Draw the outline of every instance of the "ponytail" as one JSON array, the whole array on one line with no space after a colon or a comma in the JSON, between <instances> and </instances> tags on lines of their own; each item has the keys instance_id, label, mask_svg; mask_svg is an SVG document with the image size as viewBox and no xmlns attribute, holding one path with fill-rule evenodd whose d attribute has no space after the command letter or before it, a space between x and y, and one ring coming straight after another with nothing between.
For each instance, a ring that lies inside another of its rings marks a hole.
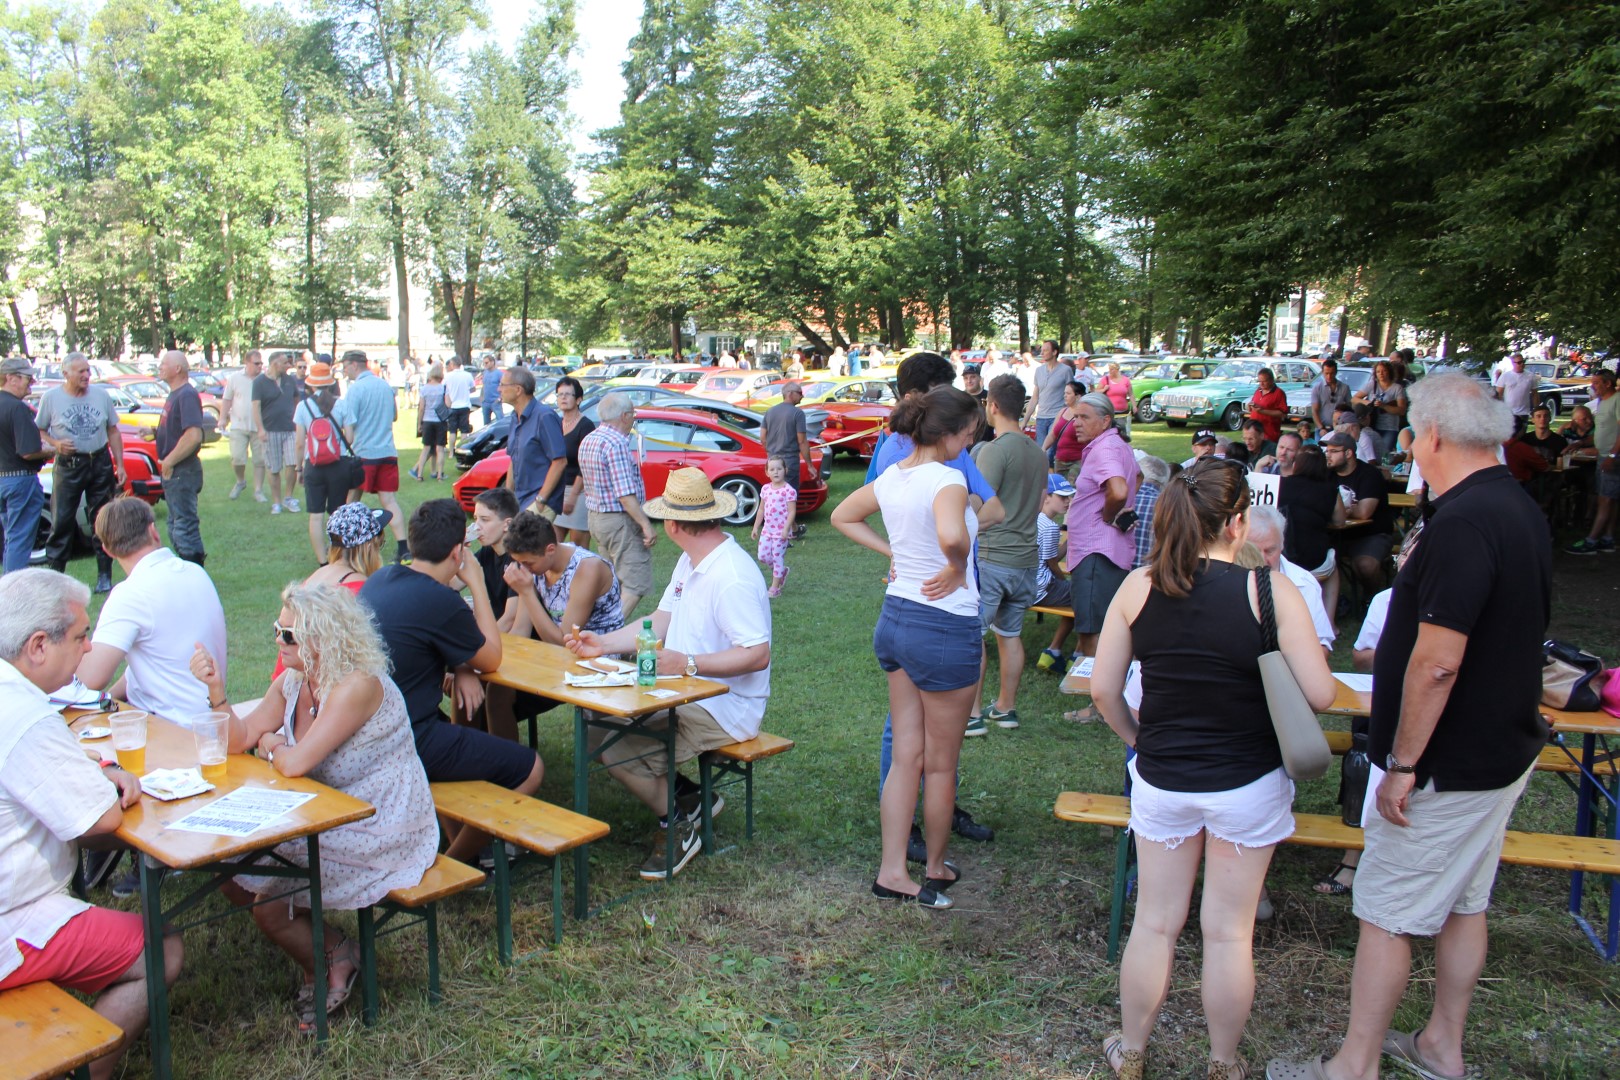
<instances>
[{"instance_id":1,"label":"ponytail","mask_svg":"<svg viewBox=\"0 0 1620 1080\"><path fill-rule=\"evenodd\" d=\"M1148 561L1153 587L1170 597L1179 598L1189 595L1206 547L1217 538L1229 517L1246 512L1249 504L1249 491L1245 469L1238 463L1218 458L1204 458L1169 481L1156 503L1153 522L1154 538Z\"/></svg>"}]
</instances>

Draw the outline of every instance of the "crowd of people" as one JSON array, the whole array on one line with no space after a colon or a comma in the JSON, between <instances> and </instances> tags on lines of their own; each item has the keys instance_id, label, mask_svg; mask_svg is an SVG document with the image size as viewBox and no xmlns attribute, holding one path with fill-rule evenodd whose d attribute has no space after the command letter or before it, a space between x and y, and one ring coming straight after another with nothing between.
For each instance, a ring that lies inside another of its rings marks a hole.
<instances>
[{"instance_id":1,"label":"crowd of people","mask_svg":"<svg viewBox=\"0 0 1620 1080\"><path fill-rule=\"evenodd\" d=\"M832 527L889 562L872 644L890 698L878 769L881 853L870 891L883 900L945 911L965 869L949 858L949 837L990 838L955 802L963 740L1017 727L1025 615L1035 605L1069 610L1033 663L1044 671L1092 656L1092 706L1064 716L1107 724L1128 746L1141 893L1121 972L1122 1027L1103 1047L1116 1075L1140 1077L1199 873L1210 1077L1250 1076L1239 1050L1255 987L1251 941L1272 850L1293 832L1293 791L1268 714L1257 658L1278 648L1311 706L1324 709L1335 694L1328 659L1353 590L1368 608L1355 656L1377 674L1365 737L1373 765L1365 854L1345 857L1318 888L1352 894L1362 928L1347 1036L1334 1058L1269 1066L1277 1080L1370 1080L1383 1053L1440 1076L1463 1075L1463 1021L1485 951L1484 919L1503 831L1545 734L1535 706L1549 602L1550 544L1538 494L1513 471L1515 441L1557 457L1583 436L1599 449L1592 548L1611 535L1620 429L1612 372L1596 371L1592 413L1564 436L1480 382L1450 374L1404 383L1399 364L1381 360L1366 391L1352 396L1329 364L1310 404L1315 425L1290 428L1282 393L1263 371L1240 441L1198 430L1186 461L1169 463L1130 446L1130 382L1115 365L1067 360L1050 341L1027 373L984 371L927 351L908 355L895 376L900 397L863 484L832 511ZM150 507L76 456L116 462L117 421L78 369L21 423L30 370L1 364L0 450L27 467L54 454L90 507L103 609L90 627L87 590L60 569L12 567L0 580L0 691L17 718L0 736L0 862L0 988L47 978L86 993L133 1038L145 1018L141 921L70 897L74 844L108 837L140 789L131 776L88 760L45 697L72 678L161 717L227 711L232 751L255 751L284 776L310 776L377 806L377 818L323 835L322 893L327 910L354 910L419 877L438 852L491 865L504 851L474 828L433 823L430 781L485 780L524 795L539 791L545 763L517 738L518 720L555 703L485 684L510 633L566 647L581 658L634 652L660 531L680 555L646 619L659 641L658 672L721 680L730 693L679 709L675 764L758 734L771 689L771 600L785 588L799 461L809 454L796 384L763 419L770 474L754 529L757 561L721 525L737 504L696 468L672 471L662 496L649 500L628 438L636 407L624 394L604 395L594 424L577 412L582 386L563 378L556 409L537 400L531 372L485 364L484 420L511 410L509 485L479 495L472 526L454 499L427 499L406 516L398 504L397 396L357 352L343 355L344 393L330 364L253 357L227 393L235 499L252 485L271 512L307 512L317 569L284 590L273 626L279 660L262 697L239 708L228 702L225 611L206 565L196 515L202 422L183 353L165 353L159 369L173 391L157 433L171 521L165 546ZM596 734L592 750L675 843L654 842L639 874L653 881L678 874L701 847L699 787L677 773L675 817L666 819L667 766L653 739ZM304 973L292 1007L301 1030L313 1029L316 995L342 1009L360 972L356 946L326 927L328 986L316 988L308 895L252 908L257 925ZM468 427L473 380L431 368L416 401L423 442L416 478ZM1434 1014L1415 1035L1389 1031L1417 937L1438 938ZM1399 459L1421 483L1418 523L1401 530L1378 462ZM241 905L263 898L272 882L245 873L226 890ZM1250 505L1255 475L1275 475L1276 508ZM166 978L183 964L177 937L166 946Z\"/></svg>"}]
</instances>

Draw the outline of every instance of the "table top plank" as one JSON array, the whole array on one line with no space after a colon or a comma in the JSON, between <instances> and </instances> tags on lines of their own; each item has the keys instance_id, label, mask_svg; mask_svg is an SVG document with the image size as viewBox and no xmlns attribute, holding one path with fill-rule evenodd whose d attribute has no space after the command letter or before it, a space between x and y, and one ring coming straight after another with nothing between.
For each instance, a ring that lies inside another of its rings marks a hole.
<instances>
[{"instance_id":1,"label":"table top plank","mask_svg":"<svg viewBox=\"0 0 1620 1080\"><path fill-rule=\"evenodd\" d=\"M632 718L730 693L726 684L699 677L660 680L657 688L675 691L672 697L654 697L638 686L591 688L567 686L564 680L564 673L585 674L587 670L578 666L578 657L565 648L525 637L502 634L502 661L499 669L481 675L484 680L620 718Z\"/></svg>"},{"instance_id":2,"label":"table top plank","mask_svg":"<svg viewBox=\"0 0 1620 1080\"><path fill-rule=\"evenodd\" d=\"M143 794L138 804L125 810L123 822L116 833L119 839L173 869L187 869L233 858L374 816L376 809L367 803L308 778L284 777L267 762L248 754L231 754L228 759L228 775L210 792L196 797L164 802ZM169 829L169 825L232 791L245 787L313 793L317 796L248 837L220 836ZM189 729L153 716L148 721L147 769L196 766L195 740ZM106 722L102 713L81 713L69 720L74 729ZM110 738L82 744L110 759L113 751Z\"/></svg>"}]
</instances>

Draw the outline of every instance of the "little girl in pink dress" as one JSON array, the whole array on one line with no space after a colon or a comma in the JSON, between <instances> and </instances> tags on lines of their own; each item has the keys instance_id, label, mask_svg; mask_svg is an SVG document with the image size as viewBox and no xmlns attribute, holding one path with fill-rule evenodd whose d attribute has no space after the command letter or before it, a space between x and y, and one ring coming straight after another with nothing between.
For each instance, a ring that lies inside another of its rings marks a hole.
<instances>
[{"instance_id":1,"label":"little girl in pink dress","mask_svg":"<svg viewBox=\"0 0 1620 1080\"><path fill-rule=\"evenodd\" d=\"M769 566L772 574L772 582L767 595L773 598L779 596L788 574L785 555L795 516L796 492L786 481L785 465L780 458L772 457L767 461L767 476L770 482L761 492L761 499L752 530L752 536L759 541L757 557L760 562Z\"/></svg>"}]
</instances>

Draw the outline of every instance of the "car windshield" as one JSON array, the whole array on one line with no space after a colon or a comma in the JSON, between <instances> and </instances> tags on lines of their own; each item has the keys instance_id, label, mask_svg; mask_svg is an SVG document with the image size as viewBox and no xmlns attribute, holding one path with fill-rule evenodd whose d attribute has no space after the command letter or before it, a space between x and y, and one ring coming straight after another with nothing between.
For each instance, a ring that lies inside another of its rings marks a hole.
<instances>
[{"instance_id":1,"label":"car windshield","mask_svg":"<svg viewBox=\"0 0 1620 1080\"><path fill-rule=\"evenodd\" d=\"M828 381L816 381L818 382L802 383L801 387L806 397L817 397L829 393L834 389L836 384Z\"/></svg>"},{"instance_id":2,"label":"car windshield","mask_svg":"<svg viewBox=\"0 0 1620 1080\"><path fill-rule=\"evenodd\" d=\"M1249 361L1235 361L1221 364L1208 375L1210 379L1251 380L1256 378L1263 365L1257 362Z\"/></svg>"},{"instance_id":3,"label":"car windshield","mask_svg":"<svg viewBox=\"0 0 1620 1080\"><path fill-rule=\"evenodd\" d=\"M154 382L132 382L123 385L127 391L137 397L149 398L160 397L166 397L169 392L167 387L160 383Z\"/></svg>"},{"instance_id":4,"label":"car windshield","mask_svg":"<svg viewBox=\"0 0 1620 1080\"><path fill-rule=\"evenodd\" d=\"M742 381L741 376L710 376L705 385L708 389L728 391L735 390L741 387Z\"/></svg>"}]
</instances>

